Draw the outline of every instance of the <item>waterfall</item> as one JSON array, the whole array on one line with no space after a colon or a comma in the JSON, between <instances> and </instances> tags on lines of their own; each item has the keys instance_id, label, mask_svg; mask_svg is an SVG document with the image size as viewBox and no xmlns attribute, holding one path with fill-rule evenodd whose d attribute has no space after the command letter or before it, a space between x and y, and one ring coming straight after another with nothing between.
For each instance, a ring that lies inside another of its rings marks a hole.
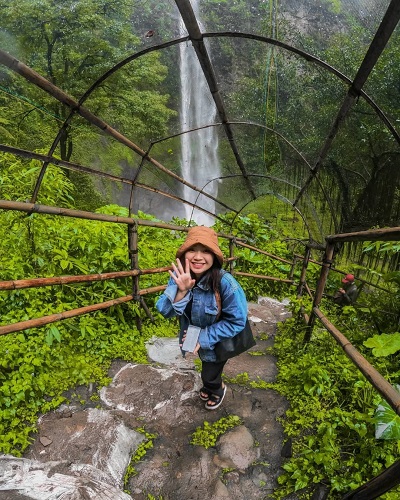
<instances>
[{"instance_id":1,"label":"waterfall","mask_svg":"<svg viewBox=\"0 0 400 500\"><path fill-rule=\"evenodd\" d=\"M200 65L193 47L190 43L180 43L180 68L181 102L180 124L182 132L209 124L215 123L216 113L216 108ZM218 148L218 142L217 127L210 127L181 135L181 175L187 181L215 197L218 190L218 181L212 182L206 186L207 182L220 176L220 166L217 152ZM215 213L215 205L214 201L185 186L183 186L183 198ZM198 225L212 225L215 218L195 209L192 215L192 206L185 205L185 215L188 220L192 217ZM192 7L199 21L199 12L198 5L200 0L192 0ZM184 26L181 25L181 34L186 34Z\"/></svg>"}]
</instances>

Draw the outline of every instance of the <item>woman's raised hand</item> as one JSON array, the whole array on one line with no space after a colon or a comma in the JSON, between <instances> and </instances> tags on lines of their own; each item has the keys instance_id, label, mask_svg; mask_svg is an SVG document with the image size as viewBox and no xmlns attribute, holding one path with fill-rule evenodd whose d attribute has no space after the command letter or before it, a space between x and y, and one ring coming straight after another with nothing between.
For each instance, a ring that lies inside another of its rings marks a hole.
<instances>
[{"instance_id":1,"label":"woman's raised hand","mask_svg":"<svg viewBox=\"0 0 400 500\"><path fill-rule=\"evenodd\" d=\"M193 288L195 281L192 277L190 273L190 269L189 260L185 258L185 270L183 267L180 259L176 259L177 264L172 263L173 271L169 271L170 276L173 278L178 287L181 292L186 292Z\"/></svg>"}]
</instances>

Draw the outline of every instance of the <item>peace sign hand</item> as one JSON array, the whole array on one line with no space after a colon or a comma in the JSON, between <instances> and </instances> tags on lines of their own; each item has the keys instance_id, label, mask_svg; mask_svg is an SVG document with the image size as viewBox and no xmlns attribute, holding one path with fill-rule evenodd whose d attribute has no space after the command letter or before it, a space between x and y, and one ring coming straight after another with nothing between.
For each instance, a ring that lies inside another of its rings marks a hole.
<instances>
[{"instance_id":1,"label":"peace sign hand","mask_svg":"<svg viewBox=\"0 0 400 500\"><path fill-rule=\"evenodd\" d=\"M192 289L195 284L195 280L191 276L190 271L190 267L188 259L185 259L185 271L180 260L181 259L176 259L177 265L172 262L173 272L169 270L170 275L178 286L179 291L184 292L184 293Z\"/></svg>"}]
</instances>

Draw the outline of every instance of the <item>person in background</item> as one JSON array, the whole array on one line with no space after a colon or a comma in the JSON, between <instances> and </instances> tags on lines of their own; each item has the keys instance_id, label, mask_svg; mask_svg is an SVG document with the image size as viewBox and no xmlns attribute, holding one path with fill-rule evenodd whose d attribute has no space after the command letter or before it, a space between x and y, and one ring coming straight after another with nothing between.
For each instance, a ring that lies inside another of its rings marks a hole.
<instances>
[{"instance_id":1,"label":"person in background","mask_svg":"<svg viewBox=\"0 0 400 500\"><path fill-rule=\"evenodd\" d=\"M198 354L202 362L201 377L203 385L199 393L199 398L205 402L205 408L213 411L221 405L226 393L226 386L222 380L222 373L226 361L218 362L214 349L215 343L234 336L244 329L248 313L246 296L241 286L231 274L222 270L223 255L218 243L218 237L213 229L203 226L197 226L189 229L186 239L176 253L176 263L172 264L173 271L169 271L170 277L166 289L155 304L157 309L165 318L179 317L180 327L179 341L181 349L190 325L198 327L199 333L198 340L193 353Z\"/></svg>"},{"instance_id":2,"label":"person in background","mask_svg":"<svg viewBox=\"0 0 400 500\"><path fill-rule=\"evenodd\" d=\"M347 274L342 280L343 285L335 294L333 299L335 303L341 306L349 305L353 304L356 300L358 296L359 291L356 284L354 283L355 278L353 274Z\"/></svg>"}]
</instances>

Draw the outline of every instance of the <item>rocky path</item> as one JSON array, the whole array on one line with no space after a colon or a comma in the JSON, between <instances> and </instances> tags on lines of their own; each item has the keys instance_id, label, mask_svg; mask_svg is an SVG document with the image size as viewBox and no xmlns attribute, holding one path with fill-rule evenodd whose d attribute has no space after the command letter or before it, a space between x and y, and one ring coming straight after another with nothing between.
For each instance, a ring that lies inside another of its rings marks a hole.
<instances>
[{"instance_id":1,"label":"rocky path","mask_svg":"<svg viewBox=\"0 0 400 500\"><path fill-rule=\"evenodd\" d=\"M268 498L273 491L282 461L283 433L277 418L283 416L287 407L286 401L273 390L255 389L231 382L239 375L246 374L250 380L274 381L276 374L276 360L264 350L272 345L277 323L290 316L283 304L272 299L263 298L256 304L249 304L249 318L258 344L252 349L257 355L246 353L228 361L224 372L228 387L224 403L216 411L207 411L197 394L202 384L192 357L181 358L176 339L153 339L148 346L149 365L134 365L116 361L111 368L112 383L101 390L99 402L89 400L93 387L77 388L78 398L89 402L85 405L63 407L41 418L39 431L34 443L22 459L0 455L0 500L38 499L43 500L130 500L202 500L206 499L259 500ZM243 423L221 435L214 446L207 449L190 443L193 433L207 421L211 424L230 415L237 415ZM124 487L124 474L131 458L145 441L146 436L137 429L141 428L152 435L152 446L135 467L135 472Z\"/></svg>"}]
</instances>

